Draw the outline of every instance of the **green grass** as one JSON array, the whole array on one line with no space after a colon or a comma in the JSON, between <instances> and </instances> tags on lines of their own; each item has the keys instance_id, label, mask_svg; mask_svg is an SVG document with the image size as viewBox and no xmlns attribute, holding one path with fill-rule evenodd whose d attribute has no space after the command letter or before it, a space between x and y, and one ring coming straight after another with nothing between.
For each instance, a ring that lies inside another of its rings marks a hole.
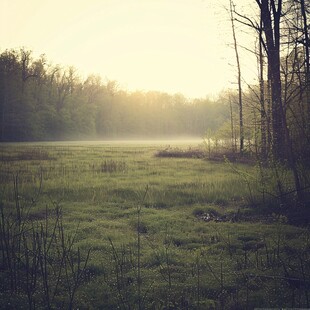
<instances>
[{"instance_id":1,"label":"green grass","mask_svg":"<svg viewBox=\"0 0 310 310\"><path fill-rule=\"evenodd\" d=\"M253 192L250 200L247 186L236 170L254 176L256 171L254 166L235 164L233 170L227 163L211 162L201 158L171 158L154 156L166 145L150 144L127 144L63 143L42 143L2 144L0 154L0 165L1 201L7 213L14 209L17 200L14 195L13 180L18 180L19 203L26 207L37 194L42 177L42 187L37 201L31 208L29 218L39 223L43 220L46 207L51 210L55 204L62 208L64 228L69 235L78 230L73 249L80 248L83 254L91 247L91 254L87 265L89 276L82 284L76 295L75 306L82 309L138 309L139 303L141 309L239 309L259 307L309 307L309 266L310 252L309 231L305 228L288 225L284 217L270 214L262 207L264 213L260 215L260 203L255 208L249 203L253 196L256 202L260 202L258 187L251 183ZM202 214L214 214L224 221L204 221ZM182 149L187 149L188 145L178 145ZM137 280L139 271L142 281ZM138 225L138 209L140 214Z\"/></svg>"}]
</instances>

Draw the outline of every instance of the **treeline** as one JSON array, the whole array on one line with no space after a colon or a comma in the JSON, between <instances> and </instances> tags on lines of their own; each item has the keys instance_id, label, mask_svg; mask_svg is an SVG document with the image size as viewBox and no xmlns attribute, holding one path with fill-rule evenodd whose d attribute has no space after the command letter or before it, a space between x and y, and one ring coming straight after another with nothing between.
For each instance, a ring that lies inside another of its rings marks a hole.
<instances>
[{"instance_id":1,"label":"treeline","mask_svg":"<svg viewBox=\"0 0 310 310\"><path fill-rule=\"evenodd\" d=\"M242 143L246 136L247 126L252 130L251 138L257 153L263 161L272 158L283 163L286 162L294 171L299 164L309 162L310 120L310 52L309 25L310 3L302 0L261 0L256 2L257 15L251 16L236 10L234 2L230 0L230 9L233 31L235 21L251 32L251 35L256 36L255 47L246 47L257 55L258 85L250 85L248 91L244 93L239 82L239 94L237 100L239 108L238 123L239 128L237 136L240 142L238 146L240 153L247 151ZM238 68L238 76L240 82L242 75L238 60L238 31L234 37Z\"/></svg>"},{"instance_id":2,"label":"treeline","mask_svg":"<svg viewBox=\"0 0 310 310\"><path fill-rule=\"evenodd\" d=\"M72 67L63 68L57 65L49 64L44 55L34 59L32 52L24 49L16 50L6 50L0 54L0 106L1 120L0 137L1 141L22 141L95 138L101 139L110 138L131 138L188 135L186 136L202 136L208 128L217 129L229 116L229 110L222 99L214 102L208 99L201 99L189 100L181 94L170 94L154 91L144 92L140 91L130 92L120 89L117 82L108 80L103 82L100 76L91 75L84 79L80 77L78 71Z\"/></svg>"},{"instance_id":3,"label":"treeline","mask_svg":"<svg viewBox=\"0 0 310 310\"><path fill-rule=\"evenodd\" d=\"M230 0L230 12L236 59L236 72L238 76L238 96L232 97L230 102L236 102L238 106L238 114L231 113L231 120L226 123L226 135L230 132L231 137L227 136L229 149L243 157L248 154L254 155L260 168L260 175L258 182L263 193L272 192L273 197L277 197L280 206L304 205L309 206L310 200L310 182L309 175L310 153L310 46L309 28L310 1L300 0L261 0L253 1L253 10L243 12L237 8L233 0ZM244 47L257 56L257 63L252 67L258 71L257 85L249 85L247 92L243 91L241 58L239 51L241 47L238 43L240 31L246 31L256 38L254 46L248 45ZM234 27L238 23L239 29ZM270 185L274 188L271 192Z\"/></svg>"}]
</instances>

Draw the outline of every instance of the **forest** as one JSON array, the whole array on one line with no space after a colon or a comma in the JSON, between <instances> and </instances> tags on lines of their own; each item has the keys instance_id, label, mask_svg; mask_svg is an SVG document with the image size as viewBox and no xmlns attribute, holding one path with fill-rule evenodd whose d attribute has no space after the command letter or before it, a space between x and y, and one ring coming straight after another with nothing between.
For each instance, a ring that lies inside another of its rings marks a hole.
<instances>
[{"instance_id":1,"label":"forest","mask_svg":"<svg viewBox=\"0 0 310 310\"><path fill-rule=\"evenodd\" d=\"M105 139L173 137L178 136L202 137L208 128L215 130L229 117L229 111L226 100L222 98L214 102L208 99L187 99L181 94L172 95L156 91L137 91L131 92L119 89L117 81L104 80L99 76L91 75L84 79L79 76L78 70L72 67L62 67L50 64L44 55L38 58L33 58L31 50L4 50L0 55L1 95L1 141L25 141L79 139Z\"/></svg>"}]
</instances>

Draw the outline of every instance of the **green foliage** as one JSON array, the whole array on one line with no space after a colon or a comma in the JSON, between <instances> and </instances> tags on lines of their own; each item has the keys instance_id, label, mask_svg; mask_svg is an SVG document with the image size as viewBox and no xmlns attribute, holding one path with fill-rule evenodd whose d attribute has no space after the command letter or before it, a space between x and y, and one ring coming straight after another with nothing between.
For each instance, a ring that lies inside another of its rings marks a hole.
<instances>
[{"instance_id":1,"label":"green foliage","mask_svg":"<svg viewBox=\"0 0 310 310\"><path fill-rule=\"evenodd\" d=\"M48 221L49 233L58 217L52 207L46 210L46 205L61 207L61 223L68 242L64 244L69 262L75 262L74 268L61 272L62 290L57 294L57 305L69 305L70 300L69 287L73 288L79 257L81 270L91 249L85 270L74 295L74 308L110 309L123 308L144 309L172 308L191 309L238 309L262 307L307 307L309 278L309 233L306 228L289 225L290 217L283 209L273 208L271 201L267 208L256 191L254 177L258 171L255 166L232 164L236 170L223 162L214 162L199 158L155 157L159 145L72 143L53 143L3 144L0 153L1 167L0 174L2 205L5 220L2 224L11 221L16 209L16 197L11 175L18 175L18 206L32 206L25 214L25 230L33 222L36 234ZM46 238L56 251L47 252L46 259L54 264L51 268L48 285L53 290L55 286L55 272L60 268L58 245L60 228L54 236L48 234ZM16 308L29 300L26 293L1 294L1 307L6 307L14 295ZM3 264L0 282L2 286L10 283L10 269ZM247 186L243 177L251 184L256 204L255 209L250 203ZM22 255L15 262L20 276L29 270L20 264L26 257ZM33 294L33 300L37 301L46 298L43 294ZM187 150L189 145L176 145L181 150ZM69 255L69 240L74 241ZM1 241L7 238L1 229ZM28 239L28 247L36 245ZM0 245L1 252L5 249L3 241ZM109 168L102 170L105 163ZM19 278L22 284L24 278Z\"/></svg>"},{"instance_id":2,"label":"green foliage","mask_svg":"<svg viewBox=\"0 0 310 310\"><path fill-rule=\"evenodd\" d=\"M207 99L190 100L179 94L171 95L155 91L143 92L126 92L120 89L115 81L102 82L100 77L90 76L83 81L73 67L63 68L47 64L47 60L42 56L37 59L33 58L31 51L21 50L6 50L0 54L0 112L1 118L0 141L67 140L102 139L174 136L201 136L207 128L216 129L227 116L224 99L213 102Z\"/></svg>"}]
</instances>

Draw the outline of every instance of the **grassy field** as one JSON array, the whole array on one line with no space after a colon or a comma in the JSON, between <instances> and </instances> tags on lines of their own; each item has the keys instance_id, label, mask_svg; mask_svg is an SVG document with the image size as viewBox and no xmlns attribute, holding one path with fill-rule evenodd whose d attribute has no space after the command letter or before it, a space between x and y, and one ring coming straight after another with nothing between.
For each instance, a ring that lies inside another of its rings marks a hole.
<instances>
[{"instance_id":1,"label":"grassy field","mask_svg":"<svg viewBox=\"0 0 310 310\"><path fill-rule=\"evenodd\" d=\"M0 149L1 215L1 272L0 309L74 308L85 309L251 309L257 307L309 307L310 267L310 236L308 228L289 225L287 217L278 212L272 212L272 200L262 203L260 187L255 181L256 166L209 161L203 158L156 157L157 151L170 147L181 149L196 148L198 144L164 142L152 143L131 143L61 142L56 143L40 143L2 144Z\"/></svg>"}]
</instances>

